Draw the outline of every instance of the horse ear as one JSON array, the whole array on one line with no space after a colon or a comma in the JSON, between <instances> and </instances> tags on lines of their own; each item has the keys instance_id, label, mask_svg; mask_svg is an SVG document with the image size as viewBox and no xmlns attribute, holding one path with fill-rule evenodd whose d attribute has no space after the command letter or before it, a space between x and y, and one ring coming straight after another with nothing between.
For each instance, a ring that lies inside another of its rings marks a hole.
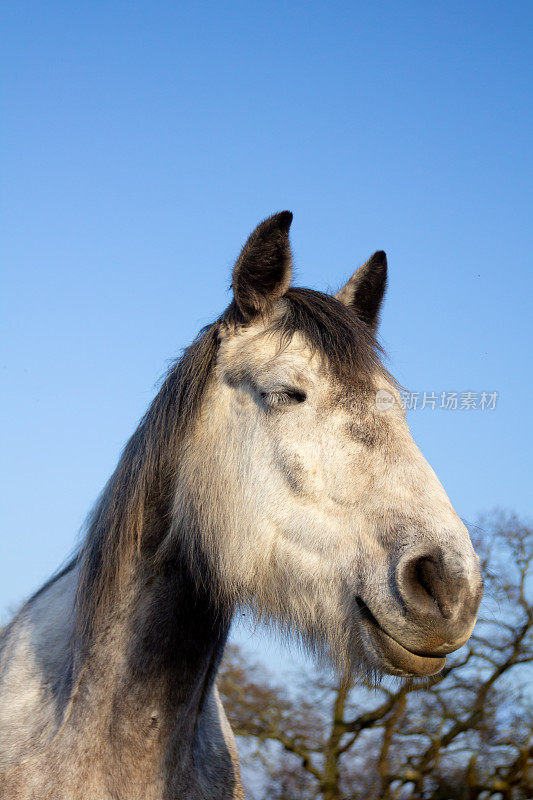
<instances>
[{"instance_id":1,"label":"horse ear","mask_svg":"<svg viewBox=\"0 0 533 800\"><path fill-rule=\"evenodd\" d=\"M293 216L290 211L283 211L264 220L251 234L243 248L233 270L232 285L236 302L245 318L249 319L268 310L289 288L292 274L292 259L289 238L289 231Z\"/></svg>"},{"instance_id":2,"label":"horse ear","mask_svg":"<svg viewBox=\"0 0 533 800\"><path fill-rule=\"evenodd\" d=\"M379 321L379 314L386 287L387 277L387 263L386 254L382 251L376 251L364 265L360 267L342 288L334 295L343 303L352 308L360 319L373 329L377 328Z\"/></svg>"}]
</instances>

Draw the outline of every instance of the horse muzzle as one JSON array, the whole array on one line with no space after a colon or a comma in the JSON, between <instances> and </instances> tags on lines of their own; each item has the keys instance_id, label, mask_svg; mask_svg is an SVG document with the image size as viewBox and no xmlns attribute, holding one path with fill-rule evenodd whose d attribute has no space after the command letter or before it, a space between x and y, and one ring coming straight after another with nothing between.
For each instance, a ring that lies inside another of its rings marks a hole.
<instances>
[{"instance_id":1,"label":"horse muzzle","mask_svg":"<svg viewBox=\"0 0 533 800\"><path fill-rule=\"evenodd\" d=\"M447 554L439 547L430 550L408 551L399 559L394 572L396 597L391 599L396 613L375 610L361 598L357 600L361 624L367 644L378 658L384 671L399 675L431 675L441 670L445 663L445 656L465 644L473 631L482 594L482 582L476 557L461 558Z\"/></svg>"}]
</instances>

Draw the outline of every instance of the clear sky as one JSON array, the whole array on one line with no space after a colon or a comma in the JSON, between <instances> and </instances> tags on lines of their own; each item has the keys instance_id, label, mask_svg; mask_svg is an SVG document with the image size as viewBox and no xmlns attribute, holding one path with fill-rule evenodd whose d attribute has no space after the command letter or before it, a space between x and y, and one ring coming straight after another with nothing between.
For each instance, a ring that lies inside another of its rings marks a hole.
<instances>
[{"instance_id":1,"label":"clear sky","mask_svg":"<svg viewBox=\"0 0 533 800\"><path fill-rule=\"evenodd\" d=\"M82 520L112 470L123 445L145 409L168 362L228 301L229 272L242 242L258 221L273 211L289 208L295 213L292 234L298 283L321 289L337 286L377 248L388 251L390 280L381 334L394 375L411 391L498 391L496 410L411 411L412 431L462 516L469 520L496 505L531 514L531 409L532 185L532 2L254 2L40 2L3 5L2 284L2 502L0 552L0 609L7 609L37 587L71 551Z\"/></svg>"}]
</instances>

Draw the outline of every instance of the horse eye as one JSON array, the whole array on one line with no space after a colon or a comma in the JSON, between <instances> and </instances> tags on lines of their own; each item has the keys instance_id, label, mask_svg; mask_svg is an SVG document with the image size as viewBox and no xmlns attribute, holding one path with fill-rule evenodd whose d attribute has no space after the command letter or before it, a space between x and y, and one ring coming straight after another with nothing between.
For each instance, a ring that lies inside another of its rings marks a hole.
<instances>
[{"instance_id":1,"label":"horse eye","mask_svg":"<svg viewBox=\"0 0 533 800\"><path fill-rule=\"evenodd\" d=\"M299 390L291 389L269 392L261 392L261 397L268 406L273 407L304 402L306 399L306 393Z\"/></svg>"},{"instance_id":2,"label":"horse eye","mask_svg":"<svg viewBox=\"0 0 533 800\"><path fill-rule=\"evenodd\" d=\"M298 390L291 390L286 393L290 400L299 403L304 402L307 398L306 393L302 391Z\"/></svg>"}]
</instances>

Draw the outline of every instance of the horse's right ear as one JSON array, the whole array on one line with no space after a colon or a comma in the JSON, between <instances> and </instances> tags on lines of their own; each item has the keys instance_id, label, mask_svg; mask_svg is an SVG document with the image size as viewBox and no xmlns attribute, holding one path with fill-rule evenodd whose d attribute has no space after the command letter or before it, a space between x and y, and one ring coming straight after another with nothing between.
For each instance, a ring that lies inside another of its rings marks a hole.
<instances>
[{"instance_id":1,"label":"horse's right ear","mask_svg":"<svg viewBox=\"0 0 533 800\"><path fill-rule=\"evenodd\" d=\"M276 300L285 294L290 285L292 273L292 259L289 238L289 231L293 216L290 211L283 211L264 220L251 234L243 248L233 270L232 284L235 300L245 319L250 319L269 310Z\"/></svg>"}]
</instances>

